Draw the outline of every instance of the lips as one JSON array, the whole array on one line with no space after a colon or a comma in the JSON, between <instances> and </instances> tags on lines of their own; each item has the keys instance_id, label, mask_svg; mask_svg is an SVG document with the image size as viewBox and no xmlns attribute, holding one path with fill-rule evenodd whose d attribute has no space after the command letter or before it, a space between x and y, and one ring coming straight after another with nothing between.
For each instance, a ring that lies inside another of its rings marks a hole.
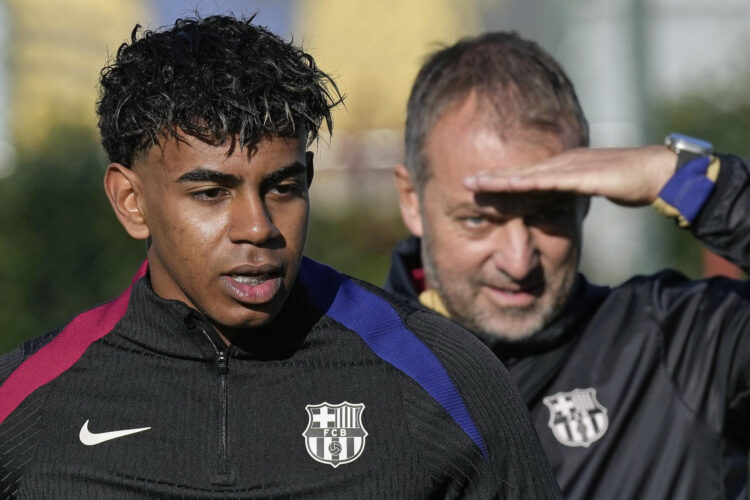
<instances>
[{"instance_id":1,"label":"lips","mask_svg":"<svg viewBox=\"0 0 750 500\"><path fill-rule=\"evenodd\" d=\"M497 286L486 283L485 288L493 301L503 307L524 307L529 306L543 294L544 290L544 285L527 286Z\"/></svg>"},{"instance_id":2,"label":"lips","mask_svg":"<svg viewBox=\"0 0 750 500\"><path fill-rule=\"evenodd\" d=\"M508 307L522 307L530 305L537 298L533 295L523 291L513 291L491 287L487 287L490 297L491 295L493 301L501 306Z\"/></svg>"},{"instance_id":3,"label":"lips","mask_svg":"<svg viewBox=\"0 0 750 500\"><path fill-rule=\"evenodd\" d=\"M268 275L249 276L238 274L233 274L228 277L240 283L247 285L253 285L257 286L263 283L269 279Z\"/></svg>"},{"instance_id":4,"label":"lips","mask_svg":"<svg viewBox=\"0 0 750 500\"><path fill-rule=\"evenodd\" d=\"M284 274L282 268L272 265L244 265L235 268L221 276L221 281L227 291L235 300L249 305L266 303L273 299L281 288Z\"/></svg>"}]
</instances>

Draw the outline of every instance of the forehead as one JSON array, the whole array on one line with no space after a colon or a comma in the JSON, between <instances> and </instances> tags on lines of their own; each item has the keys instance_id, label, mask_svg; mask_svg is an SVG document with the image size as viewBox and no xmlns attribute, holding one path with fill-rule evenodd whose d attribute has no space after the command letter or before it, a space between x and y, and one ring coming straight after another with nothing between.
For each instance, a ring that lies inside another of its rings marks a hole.
<instances>
[{"instance_id":1,"label":"forehead","mask_svg":"<svg viewBox=\"0 0 750 500\"><path fill-rule=\"evenodd\" d=\"M448 109L437 121L426 139L424 151L430 173L430 178L439 182L446 181L457 182L467 176L483 171L509 168L532 164L564 151L563 137L555 133L525 128L501 130L498 124L493 122L493 112L489 112L484 109L489 103L478 102L473 94L464 101Z\"/></svg>"},{"instance_id":2,"label":"forehead","mask_svg":"<svg viewBox=\"0 0 750 500\"><path fill-rule=\"evenodd\" d=\"M197 168L203 168L247 175L256 172L261 173L294 163L304 156L304 143L297 138L273 137L261 140L254 148L242 147L235 141L231 140L224 144L212 145L185 134L179 138L163 137L159 144L151 147L142 157L134 163L134 167L154 175L165 175L171 178Z\"/></svg>"}]
</instances>

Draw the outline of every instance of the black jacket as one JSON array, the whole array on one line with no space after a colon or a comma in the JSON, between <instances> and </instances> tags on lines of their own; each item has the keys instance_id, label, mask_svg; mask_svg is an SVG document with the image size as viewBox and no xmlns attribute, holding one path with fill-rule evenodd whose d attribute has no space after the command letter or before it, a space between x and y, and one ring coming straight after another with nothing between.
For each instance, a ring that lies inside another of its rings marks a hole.
<instances>
[{"instance_id":1,"label":"black jacket","mask_svg":"<svg viewBox=\"0 0 750 500\"><path fill-rule=\"evenodd\" d=\"M119 498L559 498L559 492L522 403L505 370L480 342L443 318L391 301L382 291L349 278L305 258L297 282L279 318L227 349L204 317L177 301L162 300L153 293L147 276L139 279L117 300L81 314L60 331L35 339L0 359L0 497L24 499ZM496 381L489 391L484 385L486 380Z\"/></svg>"},{"instance_id":2,"label":"black jacket","mask_svg":"<svg viewBox=\"0 0 750 500\"><path fill-rule=\"evenodd\" d=\"M747 455L750 438L750 287L747 283L720 278L692 281L677 272L664 271L652 276L638 276L615 288L592 286L580 274L564 312L543 331L519 344L507 344L497 339L481 338L505 363L532 413L532 419L565 497L573 499L746 499ZM737 157L720 156L721 168L715 189L692 226L693 233L703 242L747 270L750 253L750 168ZM398 245L385 289L418 302L411 270L421 267L419 241L413 238Z\"/></svg>"}]
</instances>

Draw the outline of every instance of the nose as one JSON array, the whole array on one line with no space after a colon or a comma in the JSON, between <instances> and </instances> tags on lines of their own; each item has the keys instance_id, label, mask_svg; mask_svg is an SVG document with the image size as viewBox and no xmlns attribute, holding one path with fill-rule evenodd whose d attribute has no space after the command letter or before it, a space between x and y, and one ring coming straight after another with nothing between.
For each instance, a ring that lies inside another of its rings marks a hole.
<instances>
[{"instance_id":1,"label":"nose","mask_svg":"<svg viewBox=\"0 0 750 500\"><path fill-rule=\"evenodd\" d=\"M507 221L497 229L496 239L494 245L493 261L497 268L515 280L522 280L539 265L539 254L535 244L532 232L520 216Z\"/></svg>"},{"instance_id":2,"label":"nose","mask_svg":"<svg viewBox=\"0 0 750 500\"><path fill-rule=\"evenodd\" d=\"M280 237L281 233L275 224L263 200L258 196L236 196L232 201L229 212L228 233L230 240L235 243L248 243L258 246L263 246Z\"/></svg>"}]
</instances>

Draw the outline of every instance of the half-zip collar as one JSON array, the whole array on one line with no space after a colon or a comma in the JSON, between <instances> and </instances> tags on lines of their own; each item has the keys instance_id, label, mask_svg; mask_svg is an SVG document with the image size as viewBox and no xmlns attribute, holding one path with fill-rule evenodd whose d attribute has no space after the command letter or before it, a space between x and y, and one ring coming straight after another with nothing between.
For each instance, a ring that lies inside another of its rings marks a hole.
<instances>
[{"instance_id":1,"label":"half-zip collar","mask_svg":"<svg viewBox=\"0 0 750 500\"><path fill-rule=\"evenodd\" d=\"M282 359L290 356L303 345L307 336L323 315L316 309L303 286L297 281L293 287L287 302L275 320L262 327L235 334L234 345L227 346L206 316L192 309L181 301L163 299L154 293L148 275L134 284L126 313L113 330L113 334L140 348L162 355L187 359L216 360L218 350L228 356L250 359Z\"/></svg>"}]
</instances>

